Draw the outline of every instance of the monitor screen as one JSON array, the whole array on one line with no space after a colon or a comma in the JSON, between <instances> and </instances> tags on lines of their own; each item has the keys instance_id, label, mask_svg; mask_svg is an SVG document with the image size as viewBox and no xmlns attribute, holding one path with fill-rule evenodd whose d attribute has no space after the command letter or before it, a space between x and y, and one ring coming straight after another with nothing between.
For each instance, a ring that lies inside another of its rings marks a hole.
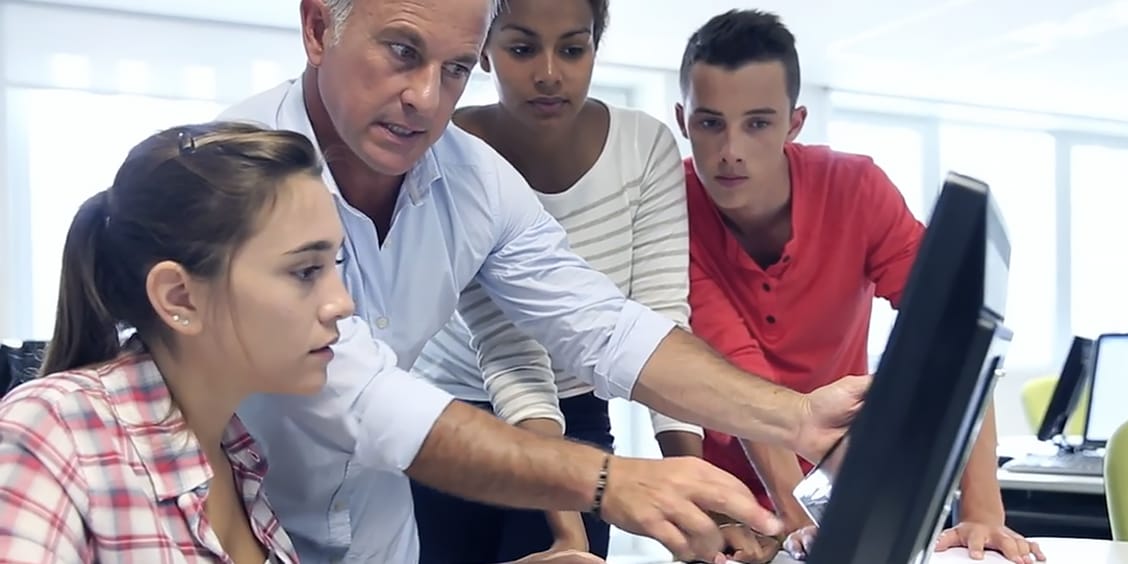
<instances>
[{"instance_id":1,"label":"monitor screen","mask_svg":"<svg viewBox=\"0 0 1128 564\"><path fill-rule=\"evenodd\" d=\"M1011 335L1003 323L1010 256L1009 238L1000 213L984 182L952 173L945 180L912 269L897 318L860 414L841 441L821 460L792 493L821 528L808 560L809 564L899 564L918 561L928 555L978 431L997 376L1002 367Z\"/></svg>"},{"instance_id":2,"label":"monitor screen","mask_svg":"<svg viewBox=\"0 0 1128 564\"><path fill-rule=\"evenodd\" d=\"M1085 428L1085 443L1091 446L1104 446L1115 430L1128 419L1128 412L1123 408L1124 398L1128 398L1128 334L1106 334L1098 337L1095 343L1092 360L1092 391L1089 397L1089 405L1087 421Z\"/></svg>"},{"instance_id":3,"label":"monitor screen","mask_svg":"<svg viewBox=\"0 0 1128 564\"><path fill-rule=\"evenodd\" d=\"M1052 440L1062 435L1068 420L1080 400L1080 393L1089 372L1089 360L1092 349L1093 340L1082 337L1074 337L1038 431L1037 438L1042 441Z\"/></svg>"}]
</instances>

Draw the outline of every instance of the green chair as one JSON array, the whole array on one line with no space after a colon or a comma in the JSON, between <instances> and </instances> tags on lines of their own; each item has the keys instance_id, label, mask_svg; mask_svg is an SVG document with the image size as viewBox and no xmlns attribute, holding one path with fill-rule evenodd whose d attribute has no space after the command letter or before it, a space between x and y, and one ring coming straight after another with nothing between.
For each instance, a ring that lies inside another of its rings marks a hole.
<instances>
[{"instance_id":1,"label":"green chair","mask_svg":"<svg viewBox=\"0 0 1128 564\"><path fill-rule=\"evenodd\" d=\"M1024 384L1021 391L1022 402L1025 416L1032 434L1037 433L1058 380L1058 375L1035 377ZM1067 421L1064 432L1065 436L1079 436L1083 435L1085 419L1087 415L1089 392L1089 386L1085 384L1076 408Z\"/></svg>"},{"instance_id":2,"label":"green chair","mask_svg":"<svg viewBox=\"0 0 1128 564\"><path fill-rule=\"evenodd\" d=\"M1107 443L1106 447L1104 476L1106 497L1113 539L1117 541L1128 541L1128 422L1124 422L1114 433Z\"/></svg>"}]
</instances>

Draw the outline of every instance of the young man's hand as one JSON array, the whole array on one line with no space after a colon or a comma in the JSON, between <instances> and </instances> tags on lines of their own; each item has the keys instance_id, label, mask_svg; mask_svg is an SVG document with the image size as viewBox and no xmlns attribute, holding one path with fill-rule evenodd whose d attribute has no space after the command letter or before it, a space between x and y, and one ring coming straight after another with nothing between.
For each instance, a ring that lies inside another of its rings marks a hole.
<instances>
[{"instance_id":1,"label":"young man's hand","mask_svg":"<svg viewBox=\"0 0 1128 564\"><path fill-rule=\"evenodd\" d=\"M969 556L974 560L983 560L985 550L992 550L998 552L1015 564L1028 564L1036 561L1046 561L1045 557L1037 543L1027 539L1005 526L984 524L966 521L959 523L956 527L944 530L937 539L936 552L955 547L967 547Z\"/></svg>"}]
</instances>

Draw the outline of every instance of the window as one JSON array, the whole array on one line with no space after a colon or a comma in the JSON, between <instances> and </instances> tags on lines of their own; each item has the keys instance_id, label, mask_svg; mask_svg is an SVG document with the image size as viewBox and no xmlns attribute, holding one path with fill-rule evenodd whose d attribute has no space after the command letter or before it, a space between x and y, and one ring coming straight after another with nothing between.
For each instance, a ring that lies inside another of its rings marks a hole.
<instances>
[{"instance_id":1,"label":"window","mask_svg":"<svg viewBox=\"0 0 1128 564\"><path fill-rule=\"evenodd\" d=\"M1015 333L1008 355L1008 366L1015 369L1044 370L1052 366L1056 333L1057 267L1056 191L1055 184L1055 140L1050 134L1042 132L960 125L942 125L940 129L940 162L943 171L955 171L987 182L1002 211L1012 245L1005 322Z\"/></svg>"},{"instance_id":2,"label":"window","mask_svg":"<svg viewBox=\"0 0 1128 564\"><path fill-rule=\"evenodd\" d=\"M837 150L870 156L900 190L909 208L918 219L924 217L924 190L923 135L918 129L907 126L873 122L863 118L833 119L828 126L828 133L831 146ZM875 368L877 361L884 349L897 314L885 299L875 298L873 308L868 344L871 369Z\"/></svg>"},{"instance_id":3,"label":"window","mask_svg":"<svg viewBox=\"0 0 1128 564\"><path fill-rule=\"evenodd\" d=\"M1123 249L1128 233L1124 225L1124 210L1128 209L1128 197L1123 179L1128 178L1128 147L1116 148L1097 145L1072 146L1070 183L1071 205L1071 297L1072 329L1074 333L1091 337L1108 332L1128 332L1128 258Z\"/></svg>"},{"instance_id":4,"label":"window","mask_svg":"<svg viewBox=\"0 0 1128 564\"><path fill-rule=\"evenodd\" d=\"M27 132L26 165L30 205L31 277L31 338L48 339L53 331L62 249L70 222L81 203L94 193L111 185L115 174L130 148L149 135L165 127L213 119L223 108L215 102L167 99L127 95L105 95L79 91L45 90L12 90L13 107L26 116Z\"/></svg>"}]
</instances>

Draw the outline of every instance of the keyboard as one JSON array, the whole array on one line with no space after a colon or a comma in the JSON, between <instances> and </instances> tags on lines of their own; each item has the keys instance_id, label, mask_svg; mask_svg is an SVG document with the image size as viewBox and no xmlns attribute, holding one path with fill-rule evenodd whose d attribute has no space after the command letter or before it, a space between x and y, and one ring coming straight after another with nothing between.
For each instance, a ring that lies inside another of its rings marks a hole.
<instances>
[{"instance_id":1,"label":"keyboard","mask_svg":"<svg viewBox=\"0 0 1128 564\"><path fill-rule=\"evenodd\" d=\"M1103 477L1104 465L1104 457L1082 454L1059 454L1055 455L1029 455L1011 460L1001 467L1008 472L1084 476Z\"/></svg>"}]
</instances>

